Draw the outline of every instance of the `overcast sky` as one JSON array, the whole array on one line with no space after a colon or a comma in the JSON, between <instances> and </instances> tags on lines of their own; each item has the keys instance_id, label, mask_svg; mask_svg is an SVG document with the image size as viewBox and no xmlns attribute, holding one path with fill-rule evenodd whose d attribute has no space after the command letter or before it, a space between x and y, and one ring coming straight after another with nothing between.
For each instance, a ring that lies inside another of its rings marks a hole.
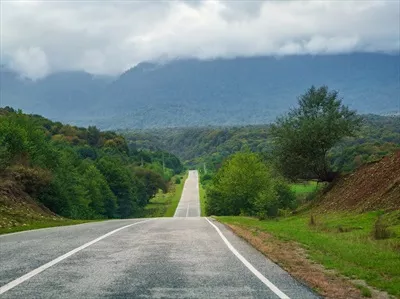
<instances>
[{"instance_id":1,"label":"overcast sky","mask_svg":"<svg viewBox=\"0 0 400 299\"><path fill-rule=\"evenodd\" d=\"M205 59L225 57L265 55L284 55L310 53L316 54L352 52L395 52L400 50L400 5L398 0L364 1L360 0L312 1L200 1L104 1L11 1L1 0L1 60L24 76L36 79L60 70L83 70L95 74L118 74L143 61L172 59L182 57L195 57Z\"/></svg>"}]
</instances>

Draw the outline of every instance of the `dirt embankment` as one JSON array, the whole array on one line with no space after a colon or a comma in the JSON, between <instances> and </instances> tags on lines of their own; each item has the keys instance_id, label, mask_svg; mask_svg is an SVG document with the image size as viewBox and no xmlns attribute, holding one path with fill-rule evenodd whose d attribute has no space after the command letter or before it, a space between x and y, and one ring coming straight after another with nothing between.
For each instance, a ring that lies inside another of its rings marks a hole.
<instances>
[{"instance_id":1,"label":"dirt embankment","mask_svg":"<svg viewBox=\"0 0 400 299\"><path fill-rule=\"evenodd\" d=\"M56 220L61 218L56 215L44 206L33 199L25 192L20 184L11 178L4 177L0 177L0 229L26 225L33 221L40 221L46 219L51 219Z\"/></svg>"},{"instance_id":2,"label":"dirt embankment","mask_svg":"<svg viewBox=\"0 0 400 299\"><path fill-rule=\"evenodd\" d=\"M400 209L400 151L388 156L379 161L362 166L353 173L343 176L333 183L332 187L322 197L318 205L317 209L321 211L343 210L348 211L357 211L361 212L373 210L393 210Z\"/></svg>"}]
</instances>

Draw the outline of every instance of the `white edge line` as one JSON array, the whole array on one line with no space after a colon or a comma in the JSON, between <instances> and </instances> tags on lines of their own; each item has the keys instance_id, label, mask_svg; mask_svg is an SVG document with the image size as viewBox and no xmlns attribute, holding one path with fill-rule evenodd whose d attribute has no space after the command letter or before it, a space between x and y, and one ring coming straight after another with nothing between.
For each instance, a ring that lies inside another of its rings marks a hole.
<instances>
[{"instance_id":1,"label":"white edge line","mask_svg":"<svg viewBox=\"0 0 400 299\"><path fill-rule=\"evenodd\" d=\"M103 235L85 244L74 249L55 259L39 267L20 277L0 287L0 295L8 291L29 279L49 268L65 259L86 248L111 235L119 231L132 226L152 220L151 218L147 220L141 221L121 227Z\"/></svg>"},{"instance_id":2,"label":"white edge line","mask_svg":"<svg viewBox=\"0 0 400 299\"><path fill-rule=\"evenodd\" d=\"M239 253L227 239L216 225L211 222L208 218L203 218L206 219L209 223L209 224L213 226L227 246L233 253L250 271L281 299L291 299L277 287L262 274L249 262Z\"/></svg>"}]
</instances>

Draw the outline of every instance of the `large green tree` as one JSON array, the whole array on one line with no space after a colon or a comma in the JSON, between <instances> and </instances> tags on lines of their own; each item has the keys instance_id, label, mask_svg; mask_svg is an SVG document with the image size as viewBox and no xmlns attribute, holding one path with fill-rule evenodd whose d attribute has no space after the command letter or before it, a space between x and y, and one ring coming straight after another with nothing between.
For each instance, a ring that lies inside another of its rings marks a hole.
<instances>
[{"instance_id":1,"label":"large green tree","mask_svg":"<svg viewBox=\"0 0 400 299\"><path fill-rule=\"evenodd\" d=\"M343 105L337 91L329 91L328 87L324 86L317 88L313 86L298 98L298 107L293 109L287 114L277 119L276 123L271 126L271 133L274 138L275 152L277 160L277 165L285 176L291 179L307 179L314 178L323 181L331 181L334 177L327 155L330 149L345 137L354 135L361 123L361 119L357 115L355 111L350 110L347 106Z\"/></svg>"},{"instance_id":2,"label":"large green tree","mask_svg":"<svg viewBox=\"0 0 400 299\"><path fill-rule=\"evenodd\" d=\"M274 188L274 182L270 170L265 163L263 163L259 155L252 153L237 153L224 162L222 166L216 175L207 191L206 213L209 215L238 215L240 214L253 215L266 212L270 204L275 202L277 198Z\"/></svg>"}]
</instances>

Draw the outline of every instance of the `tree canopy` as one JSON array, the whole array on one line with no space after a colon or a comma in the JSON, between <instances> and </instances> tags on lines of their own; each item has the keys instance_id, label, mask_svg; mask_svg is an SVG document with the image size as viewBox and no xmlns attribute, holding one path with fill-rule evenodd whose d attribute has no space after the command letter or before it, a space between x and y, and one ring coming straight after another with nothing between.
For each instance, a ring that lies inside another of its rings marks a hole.
<instances>
[{"instance_id":1,"label":"tree canopy","mask_svg":"<svg viewBox=\"0 0 400 299\"><path fill-rule=\"evenodd\" d=\"M355 111L350 110L347 106L343 105L337 91L329 91L327 87L323 86L319 88L313 86L304 94L299 97L298 103L298 107L293 109L287 114L277 119L276 123L272 125L270 132L274 139L274 151L277 158L277 165L285 176L292 179L318 179L322 181L330 181L332 178L332 167L329 162L328 156L328 152L345 137L354 136L362 121Z\"/></svg>"}]
</instances>

